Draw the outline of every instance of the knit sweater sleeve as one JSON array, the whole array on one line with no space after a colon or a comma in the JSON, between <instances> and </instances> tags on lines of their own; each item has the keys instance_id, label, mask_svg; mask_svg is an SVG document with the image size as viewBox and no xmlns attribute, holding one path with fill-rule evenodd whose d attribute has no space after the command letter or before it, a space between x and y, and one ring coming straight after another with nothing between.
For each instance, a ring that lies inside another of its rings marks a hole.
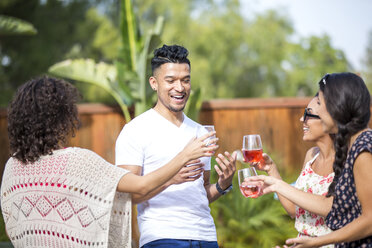
<instances>
[{"instance_id":1,"label":"knit sweater sleeve","mask_svg":"<svg viewBox=\"0 0 372 248\"><path fill-rule=\"evenodd\" d=\"M89 150L79 148L75 148L75 156L70 157L70 165L76 165L74 166L69 166L66 171L66 175L73 184L81 189L89 190L89 192L101 197L102 200L112 199L113 195L112 189L116 189L118 183L122 176L129 172L129 171L119 167L114 166L95 153Z\"/></svg>"},{"instance_id":2,"label":"knit sweater sleeve","mask_svg":"<svg viewBox=\"0 0 372 248\"><path fill-rule=\"evenodd\" d=\"M108 202L113 199L110 219L108 243L108 247L116 248L117 247L129 247L131 239L131 196L127 193L115 192L114 199L111 190L114 186L115 190L118 183L122 176L123 176L130 171L112 165L96 154L88 150L83 149L79 150L80 156L88 162L86 170L94 172L89 177L85 179L96 185L95 189L102 191L97 193L97 195L102 195L102 199L108 198ZM85 177L86 175L81 167L79 174L78 175ZM110 192L105 192L106 189Z\"/></svg>"}]
</instances>

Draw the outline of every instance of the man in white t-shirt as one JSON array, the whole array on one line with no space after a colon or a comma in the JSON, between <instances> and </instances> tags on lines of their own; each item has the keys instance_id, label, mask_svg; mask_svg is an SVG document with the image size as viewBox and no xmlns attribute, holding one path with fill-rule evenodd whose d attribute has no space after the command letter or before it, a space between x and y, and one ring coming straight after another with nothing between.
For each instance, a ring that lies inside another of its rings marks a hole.
<instances>
[{"instance_id":1,"label":"man in white t-shirt","mask_svg":"<svg viewBox=\"0 0 372 248\"><path fill-rule=\"evenodd\" d=\"M174 178L147 196L132 195L133 202L138 204L138 221L140 232L140 247L147 248L153 247L162 248L200 247L205 248L218 248L215 225L210 212L209 203L231 190L233 177L235 169L236 154L225 153L216 155L216 160L219 166L214 166L219 178L217 184L210 184L210 157L202 157L199 163L186 165ZM140 115L124 126L116 142L116 165L122 166L138 175L145 175L163 166L175 157L185 146L189 141L200 133L201 125L188 118L183 111L191 91L190 76L190 62L187 57L189 52L183 47L175 45L171 46L166 45L154 51L154 57L151 62L153 75L148 79L152 89L156 91L158 98L155 107Z\"/></svg>"}]
</instances>

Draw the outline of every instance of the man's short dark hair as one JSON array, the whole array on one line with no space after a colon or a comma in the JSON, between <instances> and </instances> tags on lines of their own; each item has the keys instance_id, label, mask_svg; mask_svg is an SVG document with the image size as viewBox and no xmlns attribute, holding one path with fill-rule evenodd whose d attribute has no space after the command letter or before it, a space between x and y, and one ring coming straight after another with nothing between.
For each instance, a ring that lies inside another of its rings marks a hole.
<instances>
[{"instance_id":1,"label":"man's short dark hair","mask_svg":"<svg viewBox=\"0 0 372 248\"><path fill-rule=\"evenodd\" d=\"M151 61L152 73L163 64L168 63L187 63L190 67L190 62L188 58L187 59L188 54L188 50L187 49L183 47L178 45L174 45L168 46L164 44L161 48L156 49L154 52L154 56Z\"/></svg>"}]
</instances>

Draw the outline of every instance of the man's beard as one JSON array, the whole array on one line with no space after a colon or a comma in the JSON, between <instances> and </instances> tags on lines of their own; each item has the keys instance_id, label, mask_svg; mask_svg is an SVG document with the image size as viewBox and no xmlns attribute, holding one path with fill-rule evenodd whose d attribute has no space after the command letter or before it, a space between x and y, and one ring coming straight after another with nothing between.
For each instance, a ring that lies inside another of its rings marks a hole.
<instances>
[{"instance_id":1,"label":"man's beard","mask_svg":"<svg viewBox=\"0 0 372 248\"><path fill-rule=\"evenodd\" d=\"M164 106L169 110L172 112L176 113L181 112L183 111L185 107L189 97L187 95L187 98L184 105L182 107L178 108L177 109L171 106L171 104L167 105L164 101L161 100L163 99L158 98L158 101L161 101L163 106Z\"/></svg>"},{"instance_id":2,"label":"man's beard","mask_svg":"<svg viewBox=\"0 0 372 248\"><path fill-rule=\"evenodd\" d=\"M182 108L178 109L173 108L172 106L169 106L167 107L170 111L175 112L182 112L184 110L185 106L185 104Z\"/></svg>"}]
</instances>

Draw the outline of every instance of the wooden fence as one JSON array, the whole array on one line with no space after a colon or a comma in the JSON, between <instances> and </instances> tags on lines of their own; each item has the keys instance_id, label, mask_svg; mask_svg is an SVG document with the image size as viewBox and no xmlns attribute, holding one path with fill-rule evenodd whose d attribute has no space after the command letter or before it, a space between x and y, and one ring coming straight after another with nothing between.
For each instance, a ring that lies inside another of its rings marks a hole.
<instances>
[{"instance_id":1,"label":"wooden fence","mask_svg":"<svg viewBox=\"0 0 372 248\"><path fill-rule=\"evenodd\" d=\"M243 135L256 133L261 135L264 151L271 155L276 161L279 166L287 169L291 172L299 172L302 165L306 150L315 144L313 144L302 141L302 124L299 120L303 113L304 108L310 100L310 98L272 98L270 99L250 99L216 100L207 101L203 103L200 115L200 123L205 124L214 124L217 132L220 147L217 152L222 152L226 150L230 152L241 148ZM115 141L125 123L123 116L118 108L106 106L101 104L82 104L78 106L82 125L81 129L77 132L76 137L70 139L69 145L91 149L113 164L114 163ZM0 181L2 176L4 166L9 156L9 143L7 133L6 109L0 109Z\"/></svg>"}]
</instances>

